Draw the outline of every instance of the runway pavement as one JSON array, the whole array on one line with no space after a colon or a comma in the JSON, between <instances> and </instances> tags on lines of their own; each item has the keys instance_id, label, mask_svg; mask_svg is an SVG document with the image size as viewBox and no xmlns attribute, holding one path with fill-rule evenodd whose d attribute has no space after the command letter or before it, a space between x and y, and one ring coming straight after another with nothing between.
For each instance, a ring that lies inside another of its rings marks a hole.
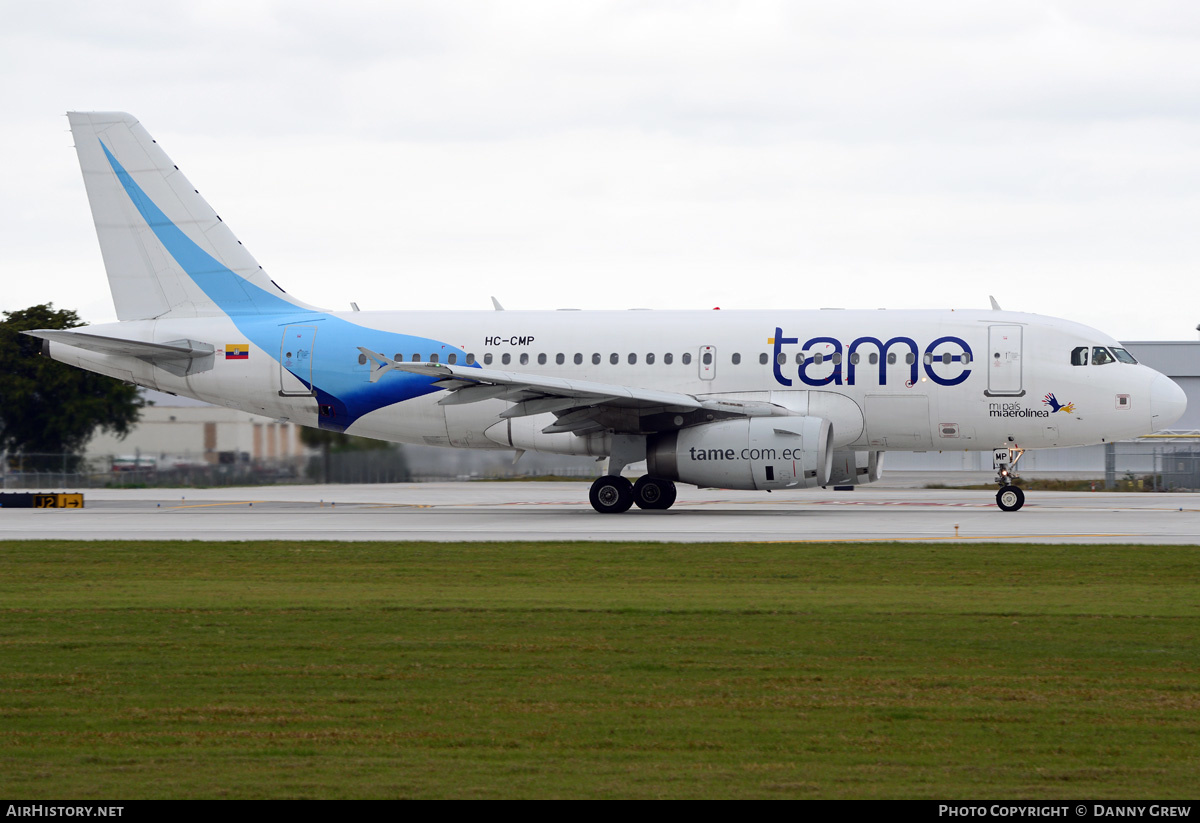
<instances>
[{"instance_id":1,"label":"runway pavement","mask_svg":"<svg viewBox=\"0 0 1200 823\"><path fill-rule=\"evenodd\" d=\"M993 492L859 487L853 491L816 490L774 494L695 489L681 485L677 505L665 512L633 510L621 515L599 515L588 506L588 483L457 482L389 485L289 486L207 490L117 489L86 490L84 510L0 509L0 539L307 540L466 540L739 541L905 541L936 540L1079 543L1200 544L1200 494L1028 492L1024 509L1006 514L995 506Z\"/></svg>"}]
</instances>

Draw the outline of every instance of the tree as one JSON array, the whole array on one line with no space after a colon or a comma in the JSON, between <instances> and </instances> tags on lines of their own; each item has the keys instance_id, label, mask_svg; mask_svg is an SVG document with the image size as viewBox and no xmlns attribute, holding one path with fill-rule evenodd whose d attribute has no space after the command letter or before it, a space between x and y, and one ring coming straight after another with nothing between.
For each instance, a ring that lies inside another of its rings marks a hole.
<instances>
[{"instance_id":1,"label":"tree","mask_svg":"<svg viewBox=\"0 0 1200 823\"><path fill-rule=\"evenodd\" d=\"M24 464L35 468L39 462L55 468L64 462L60 455L68 455L67 462L76 465L84 448L97 429L112 432L121 437L127 435L137 421L145 402L136 386L57 362L40 355L42 340L20 333L25 330L41 328L63 329L83 325L75 310L56 310L51 303L4 313L4 320L0 322L0 450L31 455L57 455L53 457L32 457Z\"/></svg>"}]
</instances>

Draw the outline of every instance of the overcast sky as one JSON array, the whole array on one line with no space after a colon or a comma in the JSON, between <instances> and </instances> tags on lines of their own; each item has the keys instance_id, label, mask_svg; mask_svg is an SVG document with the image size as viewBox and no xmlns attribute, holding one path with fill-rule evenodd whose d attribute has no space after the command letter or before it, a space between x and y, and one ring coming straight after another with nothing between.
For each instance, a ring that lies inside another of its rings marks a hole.
<instances>
[{"instance_id":1,"label":"overcast sky","mask_svg":"<svg viewBox=\"0 0 1200 823\"><path fill-rule=\"evenodd\" d=\"M1200 4L1193 2L564 2L52 2L0 0L0 150L0 310L52 301L95 322L115 319L64 111L123 110L136 115L280 285L308 302L336 309L489 308L493 293L509 308L986 308L993 293L1004 308L1078 319L1123 339L1195 339L1200 304Z\"/></svg>"}]
</instances>

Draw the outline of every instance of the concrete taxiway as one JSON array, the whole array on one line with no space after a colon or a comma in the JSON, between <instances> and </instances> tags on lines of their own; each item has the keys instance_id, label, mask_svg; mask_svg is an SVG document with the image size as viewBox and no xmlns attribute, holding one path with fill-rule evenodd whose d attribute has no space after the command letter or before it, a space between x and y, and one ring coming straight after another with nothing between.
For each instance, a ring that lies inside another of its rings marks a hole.
<instances>
[{"instance_id":1,"label":"concrete taxiway","mask_svg":"<svg viewBox=\"0 0 1200 823\"><path fill-rule=\"evenodd\" d=\"M680 486L677 505L665 512L632 510L622 515L599 515L589 507L587 483L455 482L389 485L291 486L227 489L87 489L84 510L0 509L0 539L306 540L479 541L525 540L678 541L978 541L1081 543L1200 544L1200 494L1028 492L1026 506L1017 513L1002 513L994 504L994 492L863 487L845 493L820 489L786 494L701 490Z\"/></svg>"}]
</instances>

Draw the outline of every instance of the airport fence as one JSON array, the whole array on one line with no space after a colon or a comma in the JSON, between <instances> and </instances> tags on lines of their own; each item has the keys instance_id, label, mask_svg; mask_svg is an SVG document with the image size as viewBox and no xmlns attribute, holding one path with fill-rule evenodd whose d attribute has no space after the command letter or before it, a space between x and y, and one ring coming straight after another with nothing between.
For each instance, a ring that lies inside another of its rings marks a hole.
<instances>
[{"instance_id":1,"label":"airport fence","mask_svg":"<svg viewBox=\"0 0 1200 823\"><path fill-rule=\"evenodd\" d=\"M327 462L320 452L285 459L253 460L246 456L223 453L211 462L202 455L87 455L31 453L0 455L0 489L15 490L182 487L190 488L321 483L356 484L512 479L547 476L591 479L599 475L602 465L591 459L576 459L547 455L527 455L514 465L512 452L487 452L415 446L330 453Z\"/></svg>"}]
</instances>

